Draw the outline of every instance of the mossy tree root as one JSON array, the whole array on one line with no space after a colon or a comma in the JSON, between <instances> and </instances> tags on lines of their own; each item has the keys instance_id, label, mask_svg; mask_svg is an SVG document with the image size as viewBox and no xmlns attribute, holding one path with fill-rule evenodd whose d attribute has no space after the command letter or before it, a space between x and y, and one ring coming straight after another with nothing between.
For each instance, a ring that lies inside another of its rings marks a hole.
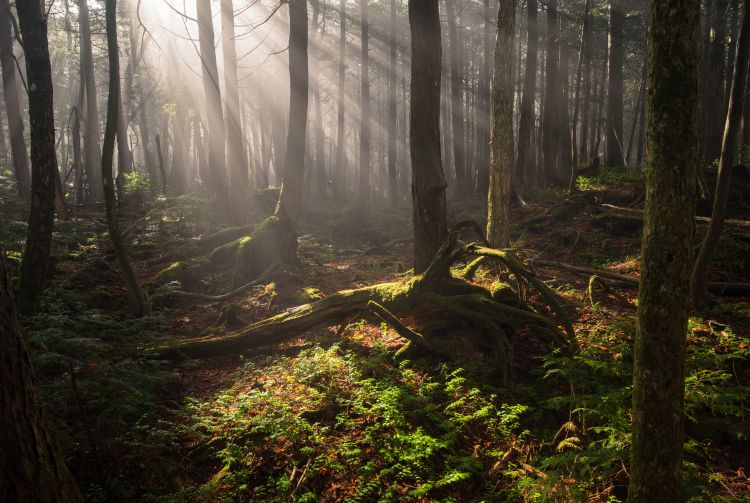
<instances>
[{"instance_id":1,"label":"mossy tree root","mask_svg":"<svg viewBox=\"0 0 750 503\"><path fill-rule=\"evenodd\" d=\"M150 352L153 357L174 360L211 357L281 342L323 325L329 325L358 316L369 311L396 329L398 333L417 345L429 347L429 343L419 334L402 323L397 316L408 316L426 320L449 313L463 319L472 319L496 336L503 336L503 344L497 344L499 352L505 347L504 334L521 324L536 326L551 332L557 344L567 352L574 352L578 346L569 320L565 315L551 290L539 280L517 259L505 251L471 245L456 249L457 233L451 233L449 238L438 253L429 268L423 274L399 282L383 283L357 289L340 291L322 300L292 308L223 336L204 338L172 346L156 348ZM562 334L553 321L530 310L497 302L488 291L480 287L449 277L449 270L452 262L465 253L497 257L505 263L514 274L521 276L539 289L543 296L562 320L568 337Z\"/></svg>"}]
</instances>

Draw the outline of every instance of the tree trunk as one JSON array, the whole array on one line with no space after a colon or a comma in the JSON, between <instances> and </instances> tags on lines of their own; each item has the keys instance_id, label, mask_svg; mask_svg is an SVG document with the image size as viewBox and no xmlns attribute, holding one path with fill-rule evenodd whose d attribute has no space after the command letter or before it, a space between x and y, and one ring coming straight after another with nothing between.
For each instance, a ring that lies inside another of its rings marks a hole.
<instances>
[{"instance_id":1,"label":"tree trunk","mask_svg":"<svg viewBox=\"0 0 750 503\"><path fill-rule=\"evenodd\" d=\"M397 150L398 146L397 141L398 128L397 119L397 83L397 16L398 0L390 0L390 22L389 45L388 88L388 130L387 134L388 148L388 165L387 165L389 185L389 198L393 205L400 203L400 196L398 180L398 167Z\"/></svg>"},{"instance_id":2,"label":"tree trunk","mask_svg":"<svg viewBox=\"0 0 750 503\"><path fill-rule=\"evenodd\" d=\"M0 262L0 388L0 447L3 453L0 457L0 500L10 502L67 503L83 502L82 497L72 476L66 467L64 458L46 422L37 393L28 350L17 320L4 263ZM23 5L19 10L19 22L26 15L25 9ZM42 5L37 2L18 2L29 4ZM41 9L37 8L37 13L32 13L41 15Z\"/></svg>"},{"instance_id":3,"label":"tree trunk","mask_svg":"<svg viewBox=\"0 0 750 503\"><path fill-rule=\"evenodd\" d=\"M556 172L559 141L559 108L562 104L558 102L560 83L559 74L559 26L557 6L557 0L550 0L547 4L547 41L546 68L542 136L542 148L544 168L544 180L546 184L556 182L558 178Z\"/></svg>"},{"instance_id":4,"label":"tree trunk","mask_svg":"<svg viewBox=\"0 0 750 503\"><path fill-rule=\"evenodd\" d=\"M197 15L199 31L200 55L202 66L202 79L207 111L209 174L207 185L210 195L219 207L225 209L228 192L225 149L225 127L224 123L216 60L213 23L210 0L197 0Z\"/></svg>"},{"instance_id":5,"label":"tree trunk","mask_svg":"<svg viewBox=\"0 0 750 503\"><path fill-rule=\"evenodd\" d=\"M476 171L476 190L483 197L487 194L489 182L489 164L490 148L489 144L490 132L490 109L491 105L490 94L491 67L492 63L491 56L491 30L492 26L489 0L483 0L483 65L480 71L479 94L478 132Z\"/></svg>"},{"instance_id":6,"label":"tree trunk","mask_svg":"<svg viewBox=\"0 0 750 503\"><path fill-rule=\"evenodd\" d=\"M620 0L610 0L609 9L608 74L607 113L606 148L606 167L619 168L624 168L623 105L623 62L624 58L623 47L624 34L623 29L625 14Z\"/></svg>"},{"instance_id":7,"label":"tree trunk","mask_svg":"<svg viewBox=\"0 0 750 503\"><path fill-rule=\"evenodd\" d=\"M294 228L299 217L304 184L306 132L308 105L308 43L307 8L305 0L289 0L289 21L290 25L289 44L290 105L288 134L282 186L275 214L282 220L288 222Z\"/></svg>"},{"instance_id":8,"label":"tree trunk","mask_svg":"<svg viewBox=\"0 0 750 503\"><path fill-rule=\"evenodd\" d=\"M750 17L747 12L750 7L750 1L745 0L739 37L732 80L732 84L720 157L717 182L714 197L711 221L701 246L691 277L691 292L693 305L699 306L706 302L709 296L708 289L709 269L713 258L718 248L725 218L731 184L731 172L734 162L738 134L741 126L743 105L748 69L748 63L750 48Z\"/></svg>"},{"instance_id":9,"label":"tree trunk","mask_svg":"<svg viewBox=\"0 0 750 503\"><path fill-rule=\"evenodd\" d=\"M531 165L532 149L532 140L535 117L536 83L538 53L538 6L536 0L527 0L527 7L528 16L527 21L527 54L523 94L520 113L518 155L516 166L516 186L521 187L526 185L529 179L528 174L535 169Z\"/></svg>"},{"instance_id":10,"label":"tree trunk","mask_svg":"<svg viewBox=\"0 0 750 503\"><path fill-rule=\"evenodd\" d=\"M413 223L415 236L414 265L415 275L425 271L447 236L446 184L441 161L440 125L441 39L438 0L408 0L411 39L410 146L412 173Z\"/></svg>"},{"instance_id":11,"label":"tree trunk","mask_svg":"<svg viewBox=\"0 0 750 503\"><path fill-rule=\"evenodd\" d=\"M109 82L108 93L107 118L103 143L102 160L102 174L106 214L109 232L122 275L128 291L128 312L134 316L142 316L144 311L144 304L136 277L127 254L117 219L117 204L112 169L115 142L118 124L120 97L120 84L119 57L117 37L116 8L116 0L106 0L106 28L109 68Z\"/></svg>"},{"instance_id":12,"label":"tree trunk","mask_svg":"<svg viewBox=\"0 0 750 503\"><path fill-rule=\"evenodd\" d=\"M337 141L336 164L334 183L336 189L337 199L342 200L346 191L343 183L345 166L345 85L346 63L346 0L340 0L339 22L340 26L338 65L338 96Z\"/></svg>"},{"instance_id":13,"label":"tree trunk","mask_svg":"<svg viewBox=\"0 0 750 503\"><path fill-rule=\"evenodd\" d=\"M587 34L589 31L591 0L585 1L579 52L579 57L577 65L575 85L574 108L571 130L571 173L568 190L571 194L576 188L577 173L579 161L577 147L577 128L579 112L581 83L586 51L587 51Z\"/></svg>"},{"instance_id":14,"label":"tree trunk","mask_svg":"<svg viewBox=\"0 0 750 503\"><path fill-rule=\"evenodd\" d=\"M227 161L230 180L230 198L234 214L238 215L240 222L246 221L247 195L249 182L247 165L244 153L243 131L240 119L240 104L236 50L235 43L235 25L233 0L221 0L220 7L221 14L223 62L224 74L224 87L226 95Z\"/></svg>"},{"instance_id":15,"label":"tree trunk","mask_svg":"<svg viewBox=\"0 0 750 503\"><path fill-rule=\"evenodd\" d=\"M492 89L491 166L488 205L487 239L494 248L508 248L510 244L510 213L511 181L514 153L513 122L513 47L515 12L515 0L500 0L497 21L497 34L494 57L494 71Z\"/></svg>"},{"instance_id":16,"label":"tree trunk","mask_svg":"<svg viewBox=\"0 0 750 503\"><path fill-rule=\"evenodd\" d=\"M19 196L26 201L29 201L31 193L30 189L29 160L24 137L24 127L19 104L19 88L16 78L16 68L13 53L11 14L9 0L0 0L0 65L2 69L3 90L8 122L8 127L13 164L13 168Z\"/></svg>"},{"instance_id":17,"label":"tree trunk","mask_svg":"<svg viewBox=\"0 0 750 503\"><path fill-rule=\"evenodd\" d=\"M652 3L649 50L648 121L648 159L646 169L646 199L638 305L638 329L634 348L633 427L630 478L628 501L637 502L681 501L682 455L684 436L684 361L688 318L690 273L693 257L694 219L697 171L699 163L698 138L698 44L700 0L662 0Z\"/></svg>"},{"instance_id":18,"label":"tree trunk","mask_svg":"<svg viewBox=\"0 0 750 503\"><path fill-rule=\"evenodd\" d=\"M703 141L702 161L709 164L719 157L721 152L724 113L723 94L720 90L724 88L724 75L726 60L726 17L729 0L715 0L707 13L709 23L707 55L708 59L706 69L701 110L703 116L701 121Z\"/></svg>"},{"instance_id":19,"label":"tree trunk","mask_svg":"<svg viewBox=\"0 0 750 503\"><path fill-rule=\"evenodd\" d=\"M456 191L459 198L465 197L467 192L466 183L466 171L464 135L464 112L463 79L462 67L464 59L462 45L462 40L458 33L457 20L457 7L455 1L447 0L446 4L450 49L450 94L452 121L452 131L454 166L456 178Z\"/></svg>"},{"instance_id":20,"label":"tree trunk","mask_svg":"<svg viewBox=\"0 0 750 503\"><path fill-rule=\"evenodd\" d=\"M24 42L27 79L29 91L29 111L31 154L31 200L26 243L20 272L18 301L20 310L27 313L34 310L38 294L42 291L47 277L54 217L54 200L57 163L55 148L55 129L53 99L53 89L47 33L46 17L43 13L39 2L19 2L17 8L21 32Z\"/></svg>"},{"instance_id":21,"label":"tree trunk","mask_svg":"<svg viewBox=\"0 0 750 503\"><path fill-rule=\"evenodd\" d=\"M359 204L367 204L370 197L371 141L370 120L370 110L371 106L370 99L369 64L369 39L368 0L359 0L360 4L361 24L361 64L360 127L359 170L358 199Z\"/></svg>"},{"instance_id":22,"label":"tree trunk","mask_svg":"<svg viewBox=\"0 0 750 503\"><path fill-rule=\"evenodd\" d=\"M79 0L79 14L81 53L81 78L85 85L86 108L84 142L85 168L88 184L87 201L101 201L103 193L101 174L101 153L99 139L99 115L97 99L96 83L93 62L91 33L88 4L88 0Z\"/></svg>"}]
</instances>

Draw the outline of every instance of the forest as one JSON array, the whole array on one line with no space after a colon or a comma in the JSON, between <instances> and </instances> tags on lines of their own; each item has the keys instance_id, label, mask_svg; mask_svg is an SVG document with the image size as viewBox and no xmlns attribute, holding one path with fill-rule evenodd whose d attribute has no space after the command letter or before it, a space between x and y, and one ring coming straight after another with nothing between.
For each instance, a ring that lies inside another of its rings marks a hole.
<instances>
[{"instance_id":1,"label":"forest","mask_svg":"<svg viewBox=\"0 0 750 503\"><path fill-rule=\"evenodd\" d=\"M750 501L750 231L750 0L0 0L0 502L674 502Z\"/></svg>"}]
</instances>

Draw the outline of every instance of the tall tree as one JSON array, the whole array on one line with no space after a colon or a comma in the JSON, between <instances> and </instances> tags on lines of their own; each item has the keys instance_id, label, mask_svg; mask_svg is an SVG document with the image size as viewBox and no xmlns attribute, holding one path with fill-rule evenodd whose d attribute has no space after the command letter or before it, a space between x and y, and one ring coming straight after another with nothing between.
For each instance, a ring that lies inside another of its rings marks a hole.
<instances>
[{"instance_id":1,"label":"tall tree","mask_svg":"<svg viewBox=\"0 0 750 503\"><path fill-rule=\"evenodd\" d=\"M415 238L414 261L414 274L424 273L447 236L446 183L442 166L439 122L440 118L441 67L442 47L438 0L408 0L411 41L410 148L412 171L413 221Z\"/></svg>"},{"instance_id":2,"label":"tall tree","mask_svg":"<svg viewBox=\"0 0 750 503\"><path fill-rule=\"evenodd\" d=\"M46 422L36 390L28 349L17 319L9 281L4 262L0 260L0 500L10 502L75 503L84 501L66 465L64 458ZM19 22L23 16L24 6L19 11ZM28 4L37 2L18 2Z\"/></svg>"},{"instance_id":3,"label":"tall tree","mask_svg":"<svg viewBox=\"0 0 750 503\"><path fill-rule=\"evenodd\" d=\"M23 312L34 311L37 297L43 288L47 275L54 218L54 199L57 170L57 159L55 149L55 131L52 78L47 33L47 16L43 13L40 1L18 2L17 9L21 34L23 38L29 98L30 143L31 151L31 199L27 235L19 281L19 309Z\"/></svg>"},{"instance_id":4,"label":"tall tree","mask_svg":"<svg viewBox=\"0 0 750 503\"><path fill-rule=\"evenodd\" d=\"M240 220L245 220L245 209L247 205L248 175L248 169L244 152L244 139L240 115L240 105L236 49L235 44L235 25L233 0L221 0L220 8L221 14L222 38L225 99L226 103L227 157L230 179L230 196L234 213L238 215Z\"/></svg>"},{"instance_id":5,"label":"tall tree","mask_svg":"<svg viewBox=\"0 0 750 503\"><path fill-rule=\"evenodd\" d=\"M582 75L587 48L586 45L589 31L591 0L585 0L583 19L581 30L579 57L577 65L575 84L575 94L573 102L573 116L571 128L571 174L569 182L569 192L573 192L576 186L578 163L577 125L578 121L580 100L580 94L583 75Z\"/></svg>"},{"instance_id":6,"label":"tall tree","mask_svg":"<svg viewBox=\"0 0 750 503\"><path fill-rule=\"evenodd\" d=\"M275 215L295 227L299 217L305 177L305 154L309 80L308 69L308 18L306 0L289 0L289 53L290 99L289 126L286 148L282 186L278 203Z\"/></svg>"},{"instance_id":7,"label":"tall tree","mask_svg":"<svg viewBox=\"0 0 750 503\"><path fill-rule=\"evenodd\" d=\"M454 166L456 178L456 190L458 197L464 197L467 191L466 174L464 127L464 76L462 70L464 60L463 41L459 33L457 8L456 1L447 0L446 4L450 49L450 101L451 107L453 152L454 158Z\"/></svg>"},{"instance_id":8,"label":"tall tree","mask_svg":"<svg viewBox=\"0 0 750 503\"><path fill-rule=\"evenodd\" d=\"M491 245L498 248L510 247L510 205L512 168L514 156L513 123L513 49L515 6L515 0L500 0L497 21L497 34L494 58L494 71L492 89L491 165L488 204L487 238Z\"/></svg>"},{"instance_id":9,"label":"tall tree","mask_svg":"<svg viewBox=\"0 0 750 503\"><path fill-rule=\"evenodd\" d=\"M708 278L710 264L718 248L726 214L731 183L731 176L737 144L737 139L741 125L747 78L750 47L750 17L748 13L750 1L744 0L741 26L738 40L729 102L718 169L718 177L714 196L711 220L700 249L691 277L691 290L692 300L695 305L702 305L708 298Z\"/></svg>"},{"instance_id":10,"label":"tall tree","mask_svg":"<svg viewBox=\"0 0 750 503\"><path fill-rule=\"evenodd\" d=\"M638 329L636 333L633 390L631 474L628 500L634 502L681 501L682 454L684 437L684 367L689 299L689 284L693 253L695 197L698 162L698 44L700 0L662 0L651 3L651 24L649 32L648 139L648 159L646 165L646 199L638 305Z\"/></svg>"},{"instance_id":11,"label":"tall tree","mask_svg":"<svg viewBox=\"0 0 750 503\"><path fill-rule=\"evenodd\" d=\"M208 133L209 180L205 181L210 194L219 207L224 207L228 193L227 178L225 164L225 129L215 50L215 42L211 4L211 0L197 0L197 19L199 31L199 40L202 71L202 80L206 103L206 109Z\"/></svg>"},{"instance_id":12,"label":"tall tree","mask_svg":"<svg viewBox=\"0 0 750 503\"><path fill-rule=\"evenodd\" d=\"M2 69L3 92L8 121L8 126L14 172L19 196L28 201L30 196L29 160L24 137L24 128L19 103L19 88L16 76L16 69L13 52L11 13L9 0L0 0L0 65Z\"/></svg>"},{"instance_id":13,"label":"tall tree","mask_svg":"<svg viewBox=\"0 0 750 503\"><path fill-rule=\"evenodd\" d=\"M624 167L623 104L623 98L624 86L623 82L624 40L624 21L625 17L622 0L610 0L609 5L608 71L607 112L606 147L606 157L605 162L607 166L620 168Z\"/></svg>"},{"instance_id":14,"label":"tall tree","mask_svg":"<svg viewBox=\"0 0 750 503\"><path fill-rule=\"evenodd\" d=\"M99 115L97 99L96 81L93 60L91 29L88 0L79 0L79 17L81 61L80 69L82 82L85 90L85 124L84 141L85 171L88 181L89 190L86 194L90 201L101 201L103 190L101 175L101 153L99 139Z\"/></svg>"},{"instance_id":15,"label":"tall tree","mask_svg":"<svg viewBox=\"0 0 750 503\"><path fill-rule=\"evenodd\" d=\"M116 0L106 0L105 9L105 19L109 69L109 76L107 117L103 142L102 161L102 174L106 214L109 231L122 276L125 281L128 292L128 311L135 316L141 316L144 311L144 303L136 277L127 254L117 218L117 205L113 175L113 165L114 149L119 119L120 93L120 77L118 44L117 37Z\"/></svg>"},{"instance_id":16,"label":"tall tree","mask_svg":"<svg viewBox=\"0 0 750 503\"><path fill-rule=\"evenodd\" d=\"M536 86L538 51L538 6L536 0L527 0L527 54L519 123L518 140L518 153L516 165L516 187L526 185L529 173L533 169L532 162L532 139L533 133L536 97Z\"/></svg>"},{"instance_id":17,"label":"tall tree","mask_svg":"<svg viewBox=\"0 0 750 503\"><path fill-rule=\"evenodd\" d=\"M399 192L398 176L397 141L398 128L397 119L397 86L397 13L399 0L390 0L390 21L389 44L388 89L388 129L387 133L388 149L388 167L389 191L388 196L392 203L398 203L400 199Z\"/></svg>"},{"instance_id":18,"label":"tall tree","mask_svg":"<svg viewBox=\"0 0 750 503\"><path fill-rule=\"evenodd\" d=\"M360 204L365 204L369 201L370 191L371 147L371 116L369 65L369 35L368 0L359 0L360 4L361 38L361 82L360 105L360 131L358 200Z\"/></svg>"},{"instance_id":19,"label":"tall tree","mask_svg":"<svg viewBox=\"0 0 750 503\"><path fill-rule=\"evenodd\" d=\"M706 54L707 60L704 65L701 110L702 161L709 163L718 158L721 150L724 113L723 94L720 90L724 88L724 74L726 62L726 37L727 15L729 0L715 0L707 3L706 19L708 24Z\"/></svg>"},{"instance_id":20,"label":"tall tree","mask_svg":"<svg viewBox=\"0 0 750 503\"><path fill-rule=\"evenodd\" d=\"M542 118L542 148L545 183L556 182L559 178L556 171L559 151L560 119L559 109L562 104L560 98L561 86L559 76L560 71L559 66L559 29L558 4L557 0L549 0L547 4L547 37L544 106Z\"/></svg>"},{"instance_id":21,"label":"tall tree","mask_svg":"<svg viewBox=\"0 0 750 503\"><path fill-rule=\"evenodd\" d=\"M336 164L334 185L337 189L337 195L340 200L345 192L343 186L343 182L345 166L345 87L346 61L346 0L340 0L339 13L339 26L340 30L339 39L338 70L338 93L337 106L338 114L337 125Z\"/></svg>"}]
</instances>

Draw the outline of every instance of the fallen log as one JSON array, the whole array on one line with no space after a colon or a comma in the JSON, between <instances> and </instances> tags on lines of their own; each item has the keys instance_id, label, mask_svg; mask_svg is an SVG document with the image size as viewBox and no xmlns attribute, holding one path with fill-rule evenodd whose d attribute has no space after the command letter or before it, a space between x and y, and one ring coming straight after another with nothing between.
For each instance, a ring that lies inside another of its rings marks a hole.
<instances>
[{"instance_id":1,"label":"fallen log","mask_svg":"<svg viewBox=\"0 0 750 503\"><path fill-rule=\"evenodd\" d=\"M624 214L634 216L643 217L644 211L639 209L622 207L609 204L601 204L603 208ZM727 219L724 222L727 227L735 227L750 230L750 221L745 220ZM709 217L695 216L696 222L709 224L711 220Z\"/></svg>"},{"instance_id":2,"label":"fallen log","mask_svg":"<svg viewBox=\"0 0 750 503\"><path fill-rule=\"evenodd\" d=\"M616 281L629 286L637 288L639 283L639 277L626 275L606 270L573 265L555 261L535 260L534 264L545 267L567 270L571 272L588 275L594 275ZM709 282L709 291L720 296L724 295L731 296L745 296L750 295L750 283L736 282Z\"/></svg>"}]
</instances>

